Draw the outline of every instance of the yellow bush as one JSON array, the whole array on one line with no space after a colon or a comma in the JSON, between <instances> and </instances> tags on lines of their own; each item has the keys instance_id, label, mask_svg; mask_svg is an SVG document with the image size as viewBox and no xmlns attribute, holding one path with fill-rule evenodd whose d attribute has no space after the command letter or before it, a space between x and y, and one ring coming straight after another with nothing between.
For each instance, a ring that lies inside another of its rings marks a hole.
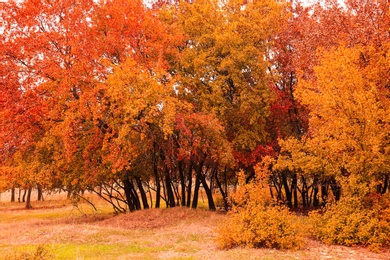
<instances>
[{"instance_id":1,"label":"yellow bush","mask_svg":"<svg viewBox=\"0 0 390 260\"><path fill-rule=\"evenodd\" d=\"M256 171L256 179L248 184L244 184L244 178L242 173L239 174L240 185L236 193L233 197L233 209L228 215L226 222L221 225L217 231L218 233L217 241L221 247L226 249L238 246L275 248L282 249L294 249L302 247L304 243L304 229L298 217L291 213L286 207L274 205L270 195L269 195L266 183L266 167L257 166Z\"/></svg>"},{"instance_id":2,"label":"yellow bush","mask_svg":"<svg viewBox=\"0 0 390 260\"><path fill-rule=\"evenodd\" d=\"M316 211L309 214L309 218L312 225L311 233L313 237L330 244L337 244L350 246L353 245L365 245L373 250L377 250L381 247L390 244L390 238L388 234L390 233L390 199L386 196L379 196L368 195L363 200L356 198L344 198L337 203L328 206L321 211Z\"/></svg>"},{"instance_id":3,"label":"yellow bush","mask_svg":"<svg viewBox=\"0 0 390 260\"><path fill-rule=\"evenodd\" d=\"M270 206L264 207L260 205L253 207L249 207L230 214L227 221L219 228L217 241L222 248L232 248L237 246L258 247L285 249L293 249L300 248L303 244L304 233L298 218L290 212L287 208L278 206Z\"/></svg>"}]
</instances>

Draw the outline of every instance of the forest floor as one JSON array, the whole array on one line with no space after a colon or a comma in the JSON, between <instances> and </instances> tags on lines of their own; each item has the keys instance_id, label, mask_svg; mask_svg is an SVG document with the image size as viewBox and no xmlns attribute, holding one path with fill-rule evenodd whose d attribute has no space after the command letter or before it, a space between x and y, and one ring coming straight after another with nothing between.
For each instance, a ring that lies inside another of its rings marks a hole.
<instances>
[{"instance_id":1,"label":"forest floor","mask_svg":"<svg viewBox=\"0 0 390 260\"><path fill-rule=\"evenodd\" d=\"M216 234L215 230L227 216L223 213L206 211L201 209L194 210L185 208L157 209L152 209L116 216L111 213L110 207L96 198L92 198L98 209L97 213L87 203L80 203L76 205L62 197L47 196L44 202L32 202L34 209L28 210L24 209L24 204L5 202L5 198L2 193L0 199L0 259L311 259L390 259L390 251L384 251L376 254L362 247L349 247L328 245L307 238L307 244L304 249L293 251L284 251L273 249L260 249L238 248L227 250L220 249L215 241Z\"/></svg>"}]
</instances>

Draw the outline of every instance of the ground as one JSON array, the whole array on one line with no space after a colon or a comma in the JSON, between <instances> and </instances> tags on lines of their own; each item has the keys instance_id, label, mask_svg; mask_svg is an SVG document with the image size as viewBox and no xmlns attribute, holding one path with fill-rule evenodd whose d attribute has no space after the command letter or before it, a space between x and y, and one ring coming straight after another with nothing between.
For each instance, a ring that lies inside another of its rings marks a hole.
<instances>
[{"instance_id":1,"label":"ground","mask_svg":"<svg viewBox=\"0 0 390 260\"><path fill-rule=\"evenodd\" d=\"M221 250L215 241L215 229L226 218L226 214L219 212L212 212L200 209L194 210L185 208L157 209L150 209L116 216L111 213L111 209L101 201L96 198L91 198L97 206L98 212L94 211L90 206L84 203L75 204L58 195L46 196L45 202L33 202L34 209L25 211L23 203L10 203L2 193L0 205L0 259L132 259L311 259L390 259L390 252L384 250L378 254L361 247L348 247L328 245L309 239L305 248L297 251L282 251L274 249L258 249L238 248L230 250Z\"/></svg>"}]
</instances>

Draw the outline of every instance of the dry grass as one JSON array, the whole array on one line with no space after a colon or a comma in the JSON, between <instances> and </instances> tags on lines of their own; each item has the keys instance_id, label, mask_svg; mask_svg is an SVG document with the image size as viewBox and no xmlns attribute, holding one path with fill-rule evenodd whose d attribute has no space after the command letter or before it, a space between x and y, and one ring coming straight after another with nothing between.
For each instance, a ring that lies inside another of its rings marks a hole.
<instances>
[{"instance_id":1,"label":"dry grass","mask_svg":"<svg viewBox=\"0 0 390 260\"><path fill-rule=\"evenodd\" d=\"M34 210L25 210L22 203L0 202L0 255L0 259L26 259L26 254L32 255L41 244L47 251L47 259L344 259L390 259L390 252L384 252L377 254L360 247L329 246L309 239L306 249L295 251L283 251L268 249L254 249L238 248L231 250L220 250L214 241L215 237L214 229L226 218L224 214L202 210L195 210L184 208L160 209L151 209L123 215L115 216L109 212L110 207L96 198L92 198L96 204L99 211L95 212L86 204L80 204L77 208L70 202L61 197L47 198L45 202L33 203Z\"/></svg>"}]
</instances>

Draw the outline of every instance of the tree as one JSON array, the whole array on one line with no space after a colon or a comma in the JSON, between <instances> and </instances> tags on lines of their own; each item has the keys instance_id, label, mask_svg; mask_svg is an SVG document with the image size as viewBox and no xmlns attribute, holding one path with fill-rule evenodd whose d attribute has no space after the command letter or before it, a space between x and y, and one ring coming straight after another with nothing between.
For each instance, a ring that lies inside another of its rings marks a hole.
<instances>
[{"instance_id":1,"label":"tree","mask_svg":"<svg viewBox=\"0 0 390 260\"><path fill-rule=\"evenodd\" d=\"M181 3L182 13L178 15L180 24L188 38L187 42L176 67L181 76L179 93L195 104L199 111L213 114L223 123L228 141L232 143L238 159L245 157L245 153L252 153L258 146L265 145L269 141L266 129L266 120L269 115L269 106L273 96L268 85L272 77L266 70L271 67L266 58L274 41L273 37L278 31L286 16L283 3L272 1L227 1L221 6L218 1L197 1L193 3ZM238 162L239 167L246 166ZM251 167L246 167L249 172Z\"/></svg>"}]
</instances>

